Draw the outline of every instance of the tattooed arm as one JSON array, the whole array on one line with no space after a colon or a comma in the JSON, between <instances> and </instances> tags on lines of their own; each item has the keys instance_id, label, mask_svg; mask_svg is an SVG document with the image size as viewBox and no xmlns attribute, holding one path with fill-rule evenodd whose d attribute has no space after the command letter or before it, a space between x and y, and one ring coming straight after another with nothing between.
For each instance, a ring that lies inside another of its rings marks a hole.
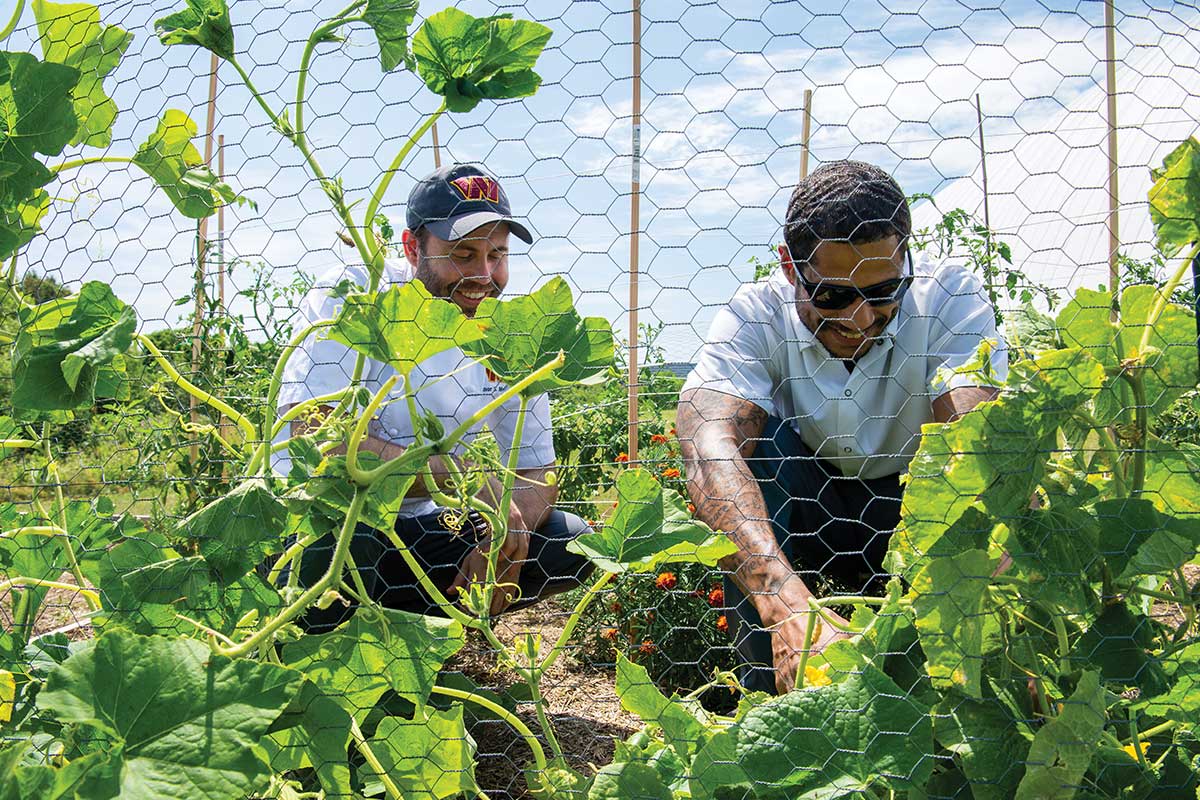
<instances>
[{"instance_id":1,"label":"tattooed arm","mask_svg":"<svg viewBox=\"0 0 1200 800\"><path fill-rule=\"evenodd\" d=\"M720 563L753 604L763 622L772 633L777 688L782 692L792 688L804 643L808 602L814 595L794 571L776 540L763 496L746 461L754 451L768 418L761 407L735 396L701 388L686 391L680 398L676 426L688 477L688 489L698 517L715 530L724 531L739 549ZM842 636L826 626L816 639L817 650Z\"/></svg>"}]
</instances>

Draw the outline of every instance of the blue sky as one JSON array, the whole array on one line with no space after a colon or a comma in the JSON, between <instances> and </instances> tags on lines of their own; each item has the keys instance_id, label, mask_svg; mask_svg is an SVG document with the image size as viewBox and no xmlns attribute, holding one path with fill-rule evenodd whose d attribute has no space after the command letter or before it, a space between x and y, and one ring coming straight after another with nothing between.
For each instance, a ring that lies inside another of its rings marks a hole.
<instances>
[{"instance_id":1,"label":"blue sky","mask_svg":"<svg viewBox=\"0 0 1200 800\"><path fill-rule=\"evenodd\" d=\"M981 94L991 151L1047 128L1056 113L1103 80L1103 4L1095 0L997 3L903 0L839 2L693 2L649 0L643 10L642 321L664 321L670 357L689 359L713 312L754 270L746 263L780 238L780 220L799 167L803 92L814 89L812 163L847 157L873 161L891 170L909 192L932 192L978 166L974 94ZM571 0L532 0L523 4L467 2L459 6L475 15L504 11L542 21L555 31L538 67L545 84L533 99L481 106L439 123L444 159L482 160L501 176L518 213L525 213L539 239L529 249L515 251L512 291L524 291L552 274L567 275L587 313L606 315L624 330L629 250L631 15L626 4ZM136 304L147 329L178 320L171 300L188 292L194 226L176 213L141 173L96 165L54 189L60 201L26 262L70 281L103 279ZM227 67L218 99L218 132L225 134L229 181L258 202L258 212L233 208L227 214L228 250L243 259L267 261L285 282L294 271L324 272L353 255L336 241L337 222L291 146L276 136ZM360 25L341 46L323 46L310 78L310 136L327 171L341 174L351 195L362 197L412 129L439 102L409 73L380 74L372 31ZM209 55L194 48L164 48L152 34L153 20L171 11L176 2L102 2L102 19L135 32L135 41L107 85L122 109L110 153L130 156L166 108L183 108L203 127ZM301 45L316 23L341 9L338 3L233 0L240 59L277 108L292 98ZM1156 45L1197 13L1192 3L1118 2L1118 57ZM400 221L410 181L433 168L428 138L393 184L385 211ZM29 46L31 25L8 42L10 50ZM248 286L248 274L234 272L233 285ZM427 14L445 6L438 1L421 6Z\"/></svg>"}]
</instances>

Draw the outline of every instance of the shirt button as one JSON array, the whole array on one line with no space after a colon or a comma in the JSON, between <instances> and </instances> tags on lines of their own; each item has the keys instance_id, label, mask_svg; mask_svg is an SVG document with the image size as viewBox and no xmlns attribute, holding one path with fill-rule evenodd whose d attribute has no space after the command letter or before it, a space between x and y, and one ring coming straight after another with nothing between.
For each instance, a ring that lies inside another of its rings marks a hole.
<instances>
[{"instance_id":1,"label":"shirt button","mask_svg":"<svg viewBox=\"0 0 1200 800\"><path fill-rule=\"evenodd\" d=\"M845 454L849 454L853 452L853 451L851 447L846 447L845 446L844 451Z\"/></svg>"},{"instance_id":2,"label":"shirt button","mask_svg":"<svg viewBox=\"0 0 1200 800\"><path fill-rule=\"evenodd\" d=\"M844 391L844 395L847 397L851 397L852 395L852 391L848 389Z\"/></svg>"}]
</instances>

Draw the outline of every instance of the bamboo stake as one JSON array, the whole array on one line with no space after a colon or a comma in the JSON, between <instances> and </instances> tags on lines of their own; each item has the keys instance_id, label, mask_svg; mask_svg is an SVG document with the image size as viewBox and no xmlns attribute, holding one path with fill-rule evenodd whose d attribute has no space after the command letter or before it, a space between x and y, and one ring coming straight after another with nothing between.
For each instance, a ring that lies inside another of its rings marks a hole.
<instances>
[{"instance_id":1,"label":"bamboo stake","mask_svg":"<svg viewBox=\"0 0 1200 800\"><path fill-rule=\"evenodd\" d=\"M431 128L432 132L433 152L434 161L436 169L441 169L441 164L440 149L438 128L436 122L434 122Z\"/></svg>"},{"instance_id":2,"label":"bamboo stake","mask_svg":"<svg viewBox=\"0 0 1200 800\"><path fill-rule=\"evenodd\" d=\"M222 202L218 209L218 235L217 239L219 243L218 260L219 269L218 278L218 307L219 313L223 314L226 306L225 285L225 206ZM224 151L224 137L222 133L218 138L217 152L218 156L218 177L223 181L225 174Z\"/></svg>"},{"instance_id":3,"label":"bamboo stake","mask_svg":"<svg viewBox=\"0 0 1200 800\"><path fill-rule=\"evenodd\" d=\"M1106 69L1109 181L1109 212L1108 221L1109 243L1109 281L1113 304L1111 315L1114 322L1118 319L1117 299L1119 294L1118 254L1119 250L1119 201L1118 178L1119 166L1117 146L1117 101L1114 10L1113 0L1105 0Z\"/></svg>"},{"instance_id":4,"label":"bamboo stake","mask_svg":"<svg viewBox=\"0 0 1200 800\"><path fill-rule=\"evenodd\" d=\"M998 314L998 300L995 287L995 265L993 261L992 232L990 221L988 181L986 157L986 152L980 94L975 95L977 112L980 158L982 174L983 210L985 229L985 278L989 299L992 304L994 312Z\"/></svg>"},{"instance_id":5,"label":"bamboo stake","mask_svg":"<svg viewBox=\"0 0 1200 800\"><path fill-rule=\"evenodd\" d=\"M638 344L638 307L640 200L641 72L641 0L633 0L633 45L631 195L629 314L628 437L628 456L630 465L638 460L639 387Z\"/></svg>"},{"instance_id":6,"label":"bamboo stake","mask_svg":"<svg viewBox=\"0 0 1200 800\"><path fill-rule=\"evenodd\" d=\"M208 228L208 217L199 220L198 228L195 275L194 279L195 301L195 313L193 327L191 361L191 371L194 380L201 367L203 322L205 311L205 264ZM209 93L204 163L211 169L213 146L213 131L215 124L215 104L217 85L218 58L214 53L211 59ZM199 410L197 400L193 396L189 400L190 420L194 426L199 423ZM199 443L191 445L189 454L193 466L199 461Z\"/></svg>"},{"instance_id":7,"label":"bamboo stake","mask_svg":"<svg viewBox=\"0 0 1200 800\"><path fill-rule=\"evenodd\" d=\"M803 107L803 116L801 146L801 158L800 175L801 179L805 178L809 171L811 121L812 99L812 89L806 89L804 94Z\"/></svg>"}]
</instances>

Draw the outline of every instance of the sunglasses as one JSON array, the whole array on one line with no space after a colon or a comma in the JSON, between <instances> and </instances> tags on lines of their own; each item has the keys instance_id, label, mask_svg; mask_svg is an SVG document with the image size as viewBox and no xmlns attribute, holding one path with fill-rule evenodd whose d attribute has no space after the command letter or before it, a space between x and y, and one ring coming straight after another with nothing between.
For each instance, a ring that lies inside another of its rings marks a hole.
<instances>
[{"instance_id":1,"label":"sunglasses","mask_svg":"<svg viewBox=\"0 0 1200 800\"><path fill-rule=\"evenodd\" d=\"M804 287L813 306L822 310L840 310L848 307L860 298L873 307L881 307L900 302L907 292L913 280L910 255L906 254L906 259L909 263L909 274L868 286L860 287L838 283L834 284L824 281L810 281L804 277L800 269L796 269L796 276Z\"/></svg>"}]
</instances>

